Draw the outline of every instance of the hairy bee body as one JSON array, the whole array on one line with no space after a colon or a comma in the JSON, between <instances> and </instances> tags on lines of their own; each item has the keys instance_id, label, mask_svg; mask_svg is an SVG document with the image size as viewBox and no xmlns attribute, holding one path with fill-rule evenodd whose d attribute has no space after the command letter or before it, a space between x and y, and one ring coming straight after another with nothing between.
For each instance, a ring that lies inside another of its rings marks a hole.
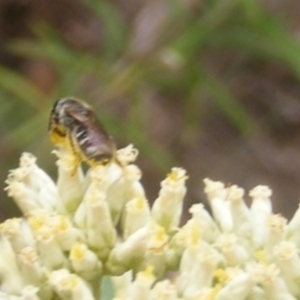
<instances>
[{"instance_id":1,"label":"hairy bee body","mask_svg":"<svg viewBox=\"0 0 300 300\"><path fill-rule=\"evenodd\" d=\"M114 157L116 149L115 144L111 136L106 131L97 118L95 112L89 105L82 101L74 98L64 98L59 100L55 103L51 113L49 125L49 130L51 141L57 146L70 150L79 162L86 161L89 165L104 164L102 165L109 163Z\"/></svg>"}]
</instances>

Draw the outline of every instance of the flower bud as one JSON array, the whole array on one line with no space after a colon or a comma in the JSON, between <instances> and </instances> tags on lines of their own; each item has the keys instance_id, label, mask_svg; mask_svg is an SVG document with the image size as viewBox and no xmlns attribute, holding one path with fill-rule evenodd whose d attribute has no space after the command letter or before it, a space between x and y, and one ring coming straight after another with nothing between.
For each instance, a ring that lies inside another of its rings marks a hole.
<instances>
[{"instance_id":1,"label":"flower bud","mask_svg":"<svg viewBox=\"0 0 300 300\"><path fill-rule=\"evenodd\" d=\"M252 198L251 210L252 218L253 238L252 236L254 247L257 249L261 247L264 243L267 234L266 232L268 219L272 212L272 207L270 199L272 192L267 186L257 186L248 193Z\"/></svg>"},{"instance_id":2,"label":"flower bud","mask_svg":"<svg viewBox=\"0 0 300 300\"><path fill-rule=\"evenodd\" d=\"M215 182L208 179L204 179L205 188L204 190L207 195L214 217L218 223L221 228L222 232L231 232L233 229L233 220L229 208L229 204L226 200L227 192L225 188L223 183L219 182Z\"/></svg>"},{"instance_id":3,"label":"flower bud","mask_svg":"<svg viewBox=\"0 0 300 300\"><path fill-rule=\"evenodd\" d=\"M159 197L155 201L152 208L152 215L154 219L157 223L165 228L168 232L173 229L179 226L180 218L181 218L183 198L184 198L186 191L185 182L187 178L185 170L178 168L172 168L171 173L169 173L167 177L161 184L161 189L159 193Z\"/></svg>"},{"instance_id":4,"label":"flower bud","mask_svg":"<svg viewBox=\"0 0 300 300\"><path fill-rule=\"evenodd\" d=\"M56 163L58 167L58 177L57 184L59 197L61 202L57 204L58 211L65 211L69 213L73 213L79 205L83 195L84 189L83 185L84 177L81 168L77 168L74 173L74 166L76 169L76 163L75 159L73 155L66 151L60 150L56 150L52 152L59 158Z\"/></svg>"},{"instance_id":5,"label":"flower bud","mask_svg":"<svg viewBox=\"0 0 300 300\"><path fill-rule=\"evenodd\" d=\"M252 238L252 219L250 210L247 206L243 198L244 194L244 190L234 185L233 185L228 188L227 189L229 205L234 225L234 231L237 236L241 237L242 240L246 240L250 242Z\"/></svg>"},{"instance_id":6,"label":"flower bud","mask_svg":"<svg viewBox=\"0 0 300 300\"><path fill-rule=\"evenodd\" d=\"M25 285L24 279L17 264L15 254L10 244L7 239L1 237L0 242L0 276L1 280L0 285L0 291L10 294L15 295L19 295L19 293Z\"/></svg>"},{"instance_id":7,"label":"flower bud","mask_svg":"<svg viewBox=\"0 0 300 300\"><path fill-rule=\"evenodd\" d=\"M91 289L83 279L76 275L71 273L66 269L62 269L51 272L49 276L49 284L53 287L55 291L62 300L96 300L93 295Z\"/></svg>"},{"instance_id":8,"label":"flower bud","mask_svg":"<svg viewBox=\"0 0 300 300\"><path fill-rule=\"evenodd\" d=\"M3 236L5 236L10 242L13 248L16 253L20 251L25 247L29 246L34 247L36 243L34 239L33 234L28 224L24 219L18 218L12 218L14 219L9 219L0 225L0 230Z\"/></svg>"},{"instance_id":9,"label":"flower bud","mask_svg":"<svg viewBox=\"0 0 300 300\"><path fill-rule=\"evenodd\" d=\"M124 231L123 235L126 240L131 234L132 234L140 228L145 226L150 220L150 210L149 205L145 197L141 196L136 198L135 198L130 201L126 204L125 218L124 223Z\"/></svg>"},{"instance_id":10,"label":"flower bud","mask_svg":"<svg viewBox=\"0 0 300 300\"><path fill-rule=\"evenodd\" d=\"M152 266L148 266L144 271L138 273L135 280L134 280L129 289L129 294L127 299L134 300L149 299L150 293L150 289L155 280L155 276L153 274L153 268Z\"/></svg>"},{"instance_id":11,"label":"flower bud","mask_svg":"<svg viewBox=\"0 0 300 300\"><path fill-rule=\"evenodd\" d=\"M70 252L69 259L70 257L71 264L74 271L83 278L87 280L92 280L101 275L102 269L102 264L95 253L88 249L87 245L86 245L82 243L78 243L74 244Z\"/></svg>"}]
</instances>

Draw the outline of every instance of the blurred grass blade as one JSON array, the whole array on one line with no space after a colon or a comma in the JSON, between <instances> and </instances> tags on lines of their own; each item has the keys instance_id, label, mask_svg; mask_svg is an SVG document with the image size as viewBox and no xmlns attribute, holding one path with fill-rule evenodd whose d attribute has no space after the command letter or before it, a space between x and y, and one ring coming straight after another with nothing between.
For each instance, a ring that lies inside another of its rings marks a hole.
<instances>
[{"instance_id":1,"label":"blurred grass blade","mask_svg":"<svg viewBox=\"0 0 300 300\"><path fill-rule=\"evenodd\" d=\"M126 41L127 32L126 31L126 26L123 21L120 13L117 6L110 1L106 1L104 0L97 2L85 0L81 0L98 18L98 19L103 25L102 29L104 33L103 42L102 41L104 51L101 53L105 56L106 60L111 61L117 58L120 54L124 52Z\"/></svg>"},{"instance_id":2,"label":"blurred grass blade","mask_svg":"<svg viewBox=\"0 0 300 300\"><path fill-rule=\"evenodd\" d=\"M41 100L45 96L38 90L34 84L29 81L23 76L11 70L0 65L0 88L10 93L18 99L22 101L31 107L35 109L39 106Z\"/></svg>"},{"instance_id":3,"label":"blurred grass blade","mask_svg":"<svg viewBox=\"0 0 300 300\"><path fill-rule=\"evenodd\" d=\"M14 145L14 147L20 148L25 145L33 141L42 134L44 136L47 131L47 127L49 114L49 110L47 106L44 110L33 116L20 124L13 130L11 130L7 136L8 140Z\"/></svg>"},{"instance_id":4,"label":"blurred grass blade","mask_svg":"<svg viewBox=\"0 0 300 300\"><path fill-rule=\"evenodd\" d=\"M207 90L212 97L214 101L219 108L227 117L234 127L238 129L242 134L246 136L253 130L255 125L255 121L246 110L240 104L233 96L228 90L225 85L224 85L218 80L209 76L207 76L204 80L203 86L205 90Z\"/></svg>"},{"instance_id":5,"label":"blurred grass blade","mask_svg":"<svg viewBox=\"0 0 300 300\"><path fill-rule=\"evenodd\" d=\"M238 0L225 0L223 1L216 1L216 3L205 12L201 18L191 18L183 28L181 32L176 34L172 43L171 41L171 48L173 48L180 52L183 56L187 58L193 55L197 49L201 48L205 39L214 37L214 32L223 24L227 22L227 21L236 10Z\"/></svg>"}]
</instances>

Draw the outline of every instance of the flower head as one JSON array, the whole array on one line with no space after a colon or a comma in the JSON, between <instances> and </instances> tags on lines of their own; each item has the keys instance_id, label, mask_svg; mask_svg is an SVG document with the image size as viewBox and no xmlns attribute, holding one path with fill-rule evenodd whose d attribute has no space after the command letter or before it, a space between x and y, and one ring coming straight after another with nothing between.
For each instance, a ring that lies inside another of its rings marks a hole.
<instances>
[{"instance_id":1,"label":"flower head","mask_svg":"<svg viewBox=\"0 0 300 300\"><path fill-rule=\"evenodd\" d=\"M74 155L64 149L56 150L58 177L56 184L36 163L36 157L27 153L22 154L19 167L8 174L6 190L20 208L24 217L7 220L0 225L0 299L42 300L61 299L78 300L97 300L102 298L101 283L104 278L108 279L114 290L114 299L125 300L143 299L148 300L190 300L295 299L300 298L300 261L299 257L300 237L300 212L299 208L290 222L280 215L272 214L271 189L260 185L249 192L252 202L249 208L244 201L244 190L234 185L226 187L223 183L205 179L204 183L212 214L200 203L194 204L190 209L191 218L180 227L183 203L186 192L186 172L181 168L173 168L162 182L158 197L151 208L140 180L142 175L140 169L134 164L138 151L131 145L116 152L115 159L106 165L94 165L84 174Z\"/></svg>"}]
</instances>

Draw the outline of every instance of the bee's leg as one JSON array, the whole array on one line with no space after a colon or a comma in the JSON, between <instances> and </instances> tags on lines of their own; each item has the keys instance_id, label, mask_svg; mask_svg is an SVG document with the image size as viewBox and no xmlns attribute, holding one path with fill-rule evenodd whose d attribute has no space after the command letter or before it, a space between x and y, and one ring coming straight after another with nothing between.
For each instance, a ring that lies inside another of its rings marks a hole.
<instances>
[{"instance_id":1,"label":"bee's leg","mask_svg":"<svg viewBox=\"0 0 300 300\"><path fill-rule=\"evenodd\" d=\"M69 135L68 142L68 149L70 149L73 157L73 163L72 161L73 167L73 168L71 172L71 176L75 176L76 173L82 161L82 157L81 156L77 150L76 145L73 140L71 135L70 137Z\"/></svg>"},{"instance_id":2,"label":"bee's leg","mask_svg":"<svg viewBox=\"0 0 300 300\"><path fill-rule=\"evenodd\" d=\"M66 131L63 129L64 128L58 125L54 124L50 126L49 130L50 138L53 144L56 145L61 145L65 142L66 136Z\"/></svg>"},{"instance_id":3,"label":"bee's leg","mask_svg":"<svg viewBox=\"0 0 300 300\"><path fill-rule=\"evenodd\" d=\"M77 172L79 167L80 167L81 161L80 157L78 156L74 156L74 164L71 174L71 176L75 176Z\"/></svg>"},{"instance_id":4,"label":"bee's leg","mask_svg":"<svg viewBox=\"0 0 300 300\"><path fill-rule=\"evenodd\" d=\"M124 169L124 166L119 160L116 156L114 156L113 161L119 166L123 169Z\"/></svg>"}]
</instances>

